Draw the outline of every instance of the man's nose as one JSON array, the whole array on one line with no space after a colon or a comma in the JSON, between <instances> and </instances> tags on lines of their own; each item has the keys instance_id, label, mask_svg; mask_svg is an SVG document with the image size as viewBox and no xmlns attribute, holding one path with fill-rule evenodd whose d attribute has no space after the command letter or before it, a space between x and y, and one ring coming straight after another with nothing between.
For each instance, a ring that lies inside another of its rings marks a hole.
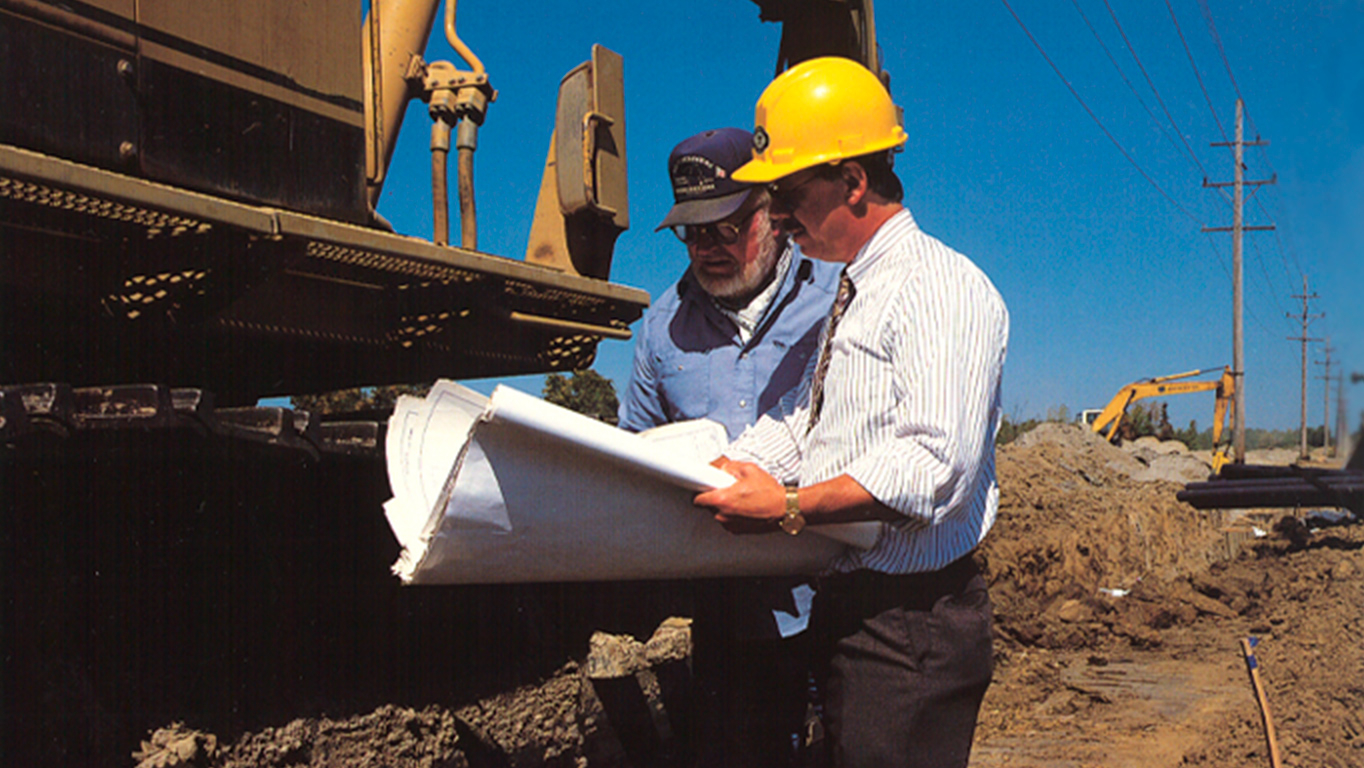
<instances>
[{"instance_id":1,"label":"man's nose","mask_svg":"<svg viewBox=\"0 0 1364 768\"><path fill-rule=\"evenodd\" d=\"M720 250L720 244L717 239L706 235L702 235L692 240L689 244L690 251L693 256L708 256Z\"/></svg>"}]
</instances>

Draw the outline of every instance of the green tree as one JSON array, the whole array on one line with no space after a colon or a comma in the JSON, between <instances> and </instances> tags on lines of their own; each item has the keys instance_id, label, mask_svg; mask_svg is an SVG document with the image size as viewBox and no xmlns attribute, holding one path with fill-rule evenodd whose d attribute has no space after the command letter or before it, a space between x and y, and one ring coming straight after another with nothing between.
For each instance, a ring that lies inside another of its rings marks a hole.
<instances>
[{"instance_id":1,"label":"green tree","mask_svg":"<svg viewBox=\"0 0 1364 768\"><path fill-rule=\"evenodd\" d=\"M391 410L399 396L408 395L424 397L431 385L406 385L400 384L346 389L323 393L291 396L290 400L293 408L318 414L339 413L374 410Z\"/></svg>"},{"instance_id":2,"label":"green tree","mask_svg":"<svg viewBox=\"0 0 1364 768\"><path fill-rule=\"evenodd\" d=\"M1175 432L1175 439L1181 441L1191 450L1211 450L1212 446L1212 433L1210 428L1200 431L1196 420L1191 420L1187 428Z\"/></svg>"},{"instance_id":3,"label":"green tree","mask_svg":"<svg viewBox=\"0 0 1364 768\"><path fill-rule=\"evenodd\" d=\"M1066 405L1062 404L1048 408L1045 421L1049 422L1062 423L1070 423L1072 419L1071 413Z\"/></svg>"},{"instance_id":4,"label":"green tree","mask_svg":"<svg viewBox=\"0 0 1364 768\"><path fill-rule=\"evenodd\" d=\"M1035 428L1040 422L1035 418L1023 419L1021 413L1023 408L1019 405L1014 405L1009 412L1002 415L1000 424L996 434L996 445L1004 445L1012 442L1021 435Z\"/></svg>"},{"instance_id":5,"label":"green tree","mask_svg":"<svg viewBox=\"0 0 1364 768\"><path fill-rule=\"evenodd\" d=\"M546 375L542 395L545 400L612 425L617 424L618 398L612 381L592 369L571 372L570 376L554 373Z\"/></svg>"},{"instance_id":6,"label":"green tree","mask_svg":"<svg viewBox=\"0 0 1364 768\"><path fill-rule=\"evenodd\" d=\"M1175 431L1169 422L1167 404L1160 402L1143 403L1139 402L1129 407L1120 431L1121 440L1132 440L1146 436L1154 436L1162 440L1171 439L1175 436Z\"/></svg>"},{"instance_id":7,"label":"green tree","mask_svg":"<svg viewBox=\"0 0 1364 768\"><path fill-rule=\"evenodd\" d=\"M1153 425L1149 403L1135 403L1128 408L1120 429L1120 439L1124 441L1134 440L1141 437L1153 434Z\"/></svg>"}]
</instances>

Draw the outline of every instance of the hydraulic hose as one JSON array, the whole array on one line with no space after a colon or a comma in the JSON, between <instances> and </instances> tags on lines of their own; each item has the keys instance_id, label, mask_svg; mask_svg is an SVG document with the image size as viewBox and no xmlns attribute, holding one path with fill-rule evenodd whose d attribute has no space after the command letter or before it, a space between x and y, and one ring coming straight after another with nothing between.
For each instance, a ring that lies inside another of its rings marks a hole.
<instances>
[{"instance_id":1,"label":"hydraulic hose","mask_svg":"<svg viewBox=\"0 0 1364 768\"><path fill-rule=\"evenodd\" d=\"M458 190L461 218L461 246L470 250L477 250L477 227L474 188L474 154L477 143L478 125L468 118L459 121L457 133Z\"/></svg>"},{"instance_id":2,"label":"hydraulic hose","mask_svg":"<svg viewBox=\"0 0 1364 768\"><path fill-rule=\"evenodd\" d=\"M450 126L444 119L433 120L431 140L432 166L433 230L433 241L438 245L449 245L448 181L447 168L450 138ZM463 177L463 153L461 149L460 170ZM463 181L460 182L461 204L463 204Z\"/></svg>"}]
</instances>

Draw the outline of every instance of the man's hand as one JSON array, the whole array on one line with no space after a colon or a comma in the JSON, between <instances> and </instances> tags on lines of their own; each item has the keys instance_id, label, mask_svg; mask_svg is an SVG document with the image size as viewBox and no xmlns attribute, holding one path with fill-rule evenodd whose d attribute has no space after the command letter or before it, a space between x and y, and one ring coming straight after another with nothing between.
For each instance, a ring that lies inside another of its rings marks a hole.
<instances>
[{"instance_id":1,"label":"man's hand","mask_svg":"<svg viewBox=\"0 0 1364 768\"><path fill-rule=\"evenodd\" d=\"M778 521L785 515L785 488L757 465L746 462L737 462L721 457L712 463L737 478L736 482L725 488L710 490L697 495L694 500L695 505L709 508L717 521L733 534L768 533L778 530Z\"/></svg>"}]
</instances>

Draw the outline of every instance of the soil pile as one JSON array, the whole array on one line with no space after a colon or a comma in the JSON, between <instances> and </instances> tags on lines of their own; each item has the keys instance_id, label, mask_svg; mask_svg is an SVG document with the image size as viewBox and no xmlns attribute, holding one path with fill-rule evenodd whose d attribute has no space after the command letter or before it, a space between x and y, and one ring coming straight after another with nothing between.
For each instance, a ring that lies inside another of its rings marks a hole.
<instances>
[{"instance_id":1,"label":"soil pile","mask_svg":"<svg viewBox=\"0 0 1364 768\"><path fill-rule=\"evenodd\" d=\"M1137 445L1117 450L1065 425L1046 425L1000 451L1001 517L981 550L988 560L998 614L997 668L978 730L972 766L1259 766L1270 765L1265 732L1239 644L1246 636L1261 640L1256 652L1285 766L1364 766L1364 530L1349 517L1311 511L1243 510L1235 514L1198 511L1174 500L1179 486L1153 477L1171 466L1155 457L1184 455ZM1287 463L1295 457L1282 453L1249 456L1251 463Z\"/></svg>"},{"instance_id":2,"label":"soil pile","mask_svg":"<svg viewBox=\"0 0 1364 768\"><path fill-rule=\"evenodd\" d=\"M1183 575L1201 572L1222 555L1223 514L1198 512L1174 499L1181 486L1159 478L1173 465L1164 459L1198 461L1185 454L1159 453L1143 447L1132 453L1110 445L1091 432L1069 424L1046 423L999 450L997 457L1001 497L998 521L980 550L990 580L999 631L1005 640L1040 647L1085 647L1116 634L1143 645L1159 644L1158 630L1200 611L1218 610L1196 594L1182 594L1170 604L1167 584Z\"/></svg>"}]
</instances>

